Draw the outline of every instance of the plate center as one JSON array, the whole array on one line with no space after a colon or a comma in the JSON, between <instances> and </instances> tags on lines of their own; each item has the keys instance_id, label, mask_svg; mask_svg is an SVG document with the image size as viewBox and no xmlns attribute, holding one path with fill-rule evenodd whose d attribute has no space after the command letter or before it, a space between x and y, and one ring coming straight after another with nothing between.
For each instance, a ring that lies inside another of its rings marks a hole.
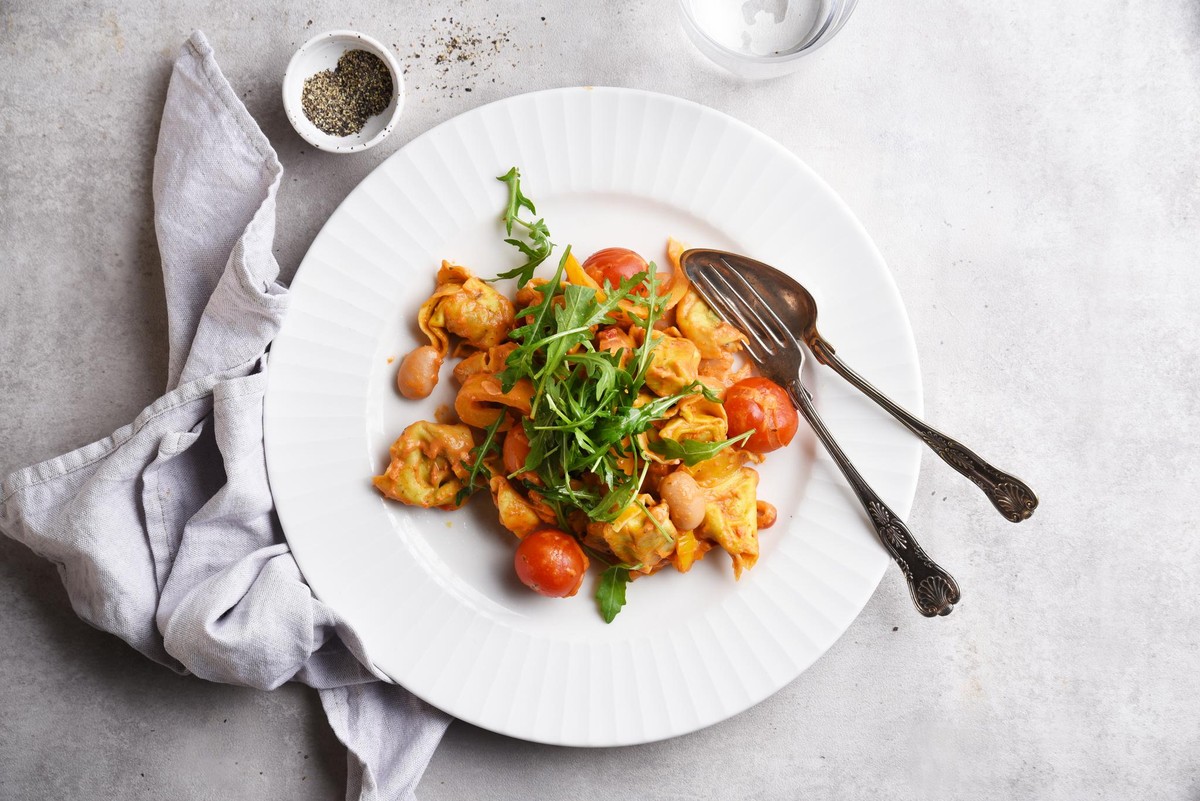
<instances>
[{"instance_id":1,"label":"plate center","mask_svg":"<svg viewBox=\"0 0 1200 801\"><path fill-rule=\"evenodd\" d=\"M728 555L714 549L686 575L669 569L630 584L627 605L613 624L607 626L599 616L593 597L600 572L593 567L576 598L546 599L531 592L517 581L512 565L516 538L499 524L495 508L485 493L480 493L464 508L454 512L407 507L381 499L393 528L419 563L443 586L481 614L524 631L583 639L624 639L661 630L665 621L682 619L724 602L737 589ZM629 247L666 270L666 240L672 236L688 246L702 246L737 251L740 242L709 223L675 207L630 193L574 192L538 198L538 213L545 219L557 244L554 262L568 243L581 261L594 251L611 246ZM452 407L457 386L451 374L453 359L446 360L438 387L430 398L417 402L405 400L394 390L395 369L404 353L424 341L415 325L417 309L433 290L437 264L429 264L425 273L413 275L414 289L388 323L372 376L368 420L369 461L382 471L389 445L407 425L417 420L434 420L438 406ZM803 497L814 445L805 428L788 449L772 454L760 469L759 497L776 505L780 514L777 525L761 534L762 560L769 561L774 542L785 533ZM508 268L515 260L496 219L483 219L463 229L444 242L438 256L465 265L484 278ZM742 577L741 583L754 582L754 569ZM544 264L539 274L548 275L551 266ZM512 286L500 286L511 298Z\"/></svg>"}]
</instances>

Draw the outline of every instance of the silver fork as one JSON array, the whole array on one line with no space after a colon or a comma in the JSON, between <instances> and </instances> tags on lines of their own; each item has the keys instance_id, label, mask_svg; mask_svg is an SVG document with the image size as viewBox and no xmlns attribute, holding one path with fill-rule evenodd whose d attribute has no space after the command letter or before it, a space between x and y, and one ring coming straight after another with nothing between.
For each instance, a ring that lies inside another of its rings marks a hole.
<instances>
[{"instance_id":1,"label":"silver fork","mask_svg":"<svg viewBox=\"0 0 1200 801\"><path fill-rule=\"evenodd\" d=\"M881 543L904 574L913 600L919 612L928 617L948 615L960 598L960 590L954 578L929 558L900 519L877 495L849 460L819 416L808 391L802 384L801 373L805 358L803 349L759 292L738 273L722 262L707 262L689 265L688 274L699 292L719 316L745 333L747 354L765 376L785 388L794 404L811 426L838 466L859 499Z\"/></svg>"}]
</instances>

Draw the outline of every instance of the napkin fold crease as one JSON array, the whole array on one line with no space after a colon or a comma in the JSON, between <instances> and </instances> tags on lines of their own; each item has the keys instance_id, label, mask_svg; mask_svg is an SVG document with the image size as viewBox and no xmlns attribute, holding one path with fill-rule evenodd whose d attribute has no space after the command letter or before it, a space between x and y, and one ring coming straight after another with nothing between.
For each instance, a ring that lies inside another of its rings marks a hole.
<instances>
[{"instance_id":1,"label":"napkin fold crease","mask_svg":"<svg viewBox=\"0 0 1200 801\"><path fill-rule=\"evenodd\" d=\"M0 530L56 564L76 613L90 625L117 635L146 656L174 670L214 681L271 689L292 680L316 687L334 732L349 749L347 799L361 801L409 800L450 719L399 687L380 681L354 632L311 593L291 554L274 511L265 465L262 416L270 344L287 312L288 296L273 255L276 198L283 170L274 150L221 73L203 33L194 32L175 63L164 108L154 172L155 221L166 292L170 352L167 393L109 438L7 476L0 487Z\"/></svg>"}]
</instances>

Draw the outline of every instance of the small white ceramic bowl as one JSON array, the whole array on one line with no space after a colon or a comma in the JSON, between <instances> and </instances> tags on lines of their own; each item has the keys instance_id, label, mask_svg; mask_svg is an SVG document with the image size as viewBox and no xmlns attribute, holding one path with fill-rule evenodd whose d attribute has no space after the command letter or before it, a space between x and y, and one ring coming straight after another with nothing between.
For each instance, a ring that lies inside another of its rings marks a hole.
<instances>
[{"instance_id":1,"label":"small white ceramic bowl","mask_svg":"<svg viewBox=\"0 0 1200 801\"><path fill-rule=\"evenodd\" d=\"M404 84L402 72L390 49L365 34L349 30L336 30L318 34L300 47L290 60L283 79L282 94L284 109L293 127L302 138L320 150L339 153L361 152L382 142L395 127L400 117L404 101ZM356 49L367 51L379 57L390 68L393 84L393 93L390 105L381 113L369 118L360 132L345 137L332 136L320 130L305 116L301 102L304 81L322 71L334 69L343 53Z\"/></svg>"}]
</instances>

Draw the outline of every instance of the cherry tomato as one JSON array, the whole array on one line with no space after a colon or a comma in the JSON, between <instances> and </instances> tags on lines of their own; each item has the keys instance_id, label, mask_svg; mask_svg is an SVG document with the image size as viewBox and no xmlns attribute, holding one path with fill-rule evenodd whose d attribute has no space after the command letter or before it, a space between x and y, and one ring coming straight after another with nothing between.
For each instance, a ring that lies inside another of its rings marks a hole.
<instances>
[{"instance_id":1,"label":"cherry tomato","mask_svg":"<svg viewBox=\"0 0 1200 801\"><path fill-rule=\"evenodd\" d=\"M635 252L626 248L612 247L595 252L584 261L582 267L587 274L602 286L606 283L616 288L621 280L629 278L641 272L647 272L649 268L647 262Z\"/></svg>"},{"instance_id":2,"label":"cherry tomato","mask_svg":"<svg viewBox=\"0 0 1200 801\"><path fill-rule=\"evenodd\" d=\"M521 471L531 450L529 439L522 425L517 424L510 429L505 438L502 450L502 459L505 472L510 475Z\"/></svg>"},{"instance_id":3,"label":"cherry tomato","mask_svg":"<svg viewBox=\"0 0 1200 801\"><path fill-rule=\"evenodd\" d=\"M730 437L738 436L752 429L756 431L739 447L759 453L766 453L785 446L791 441L798 427L798 415L786 391L771 380L760 377L751 377L737 382L727 390L724 404L728 418L728 433Z\"/></svg>"},{"instance_id":4,"label":"cherry tomato","mask_svg":"<svg viewBox=\"0 0 1200 801\"><path fill-rule=\"evenodd\" d=\"M575 538L557 529L543 529L530 534L522 539L516 551L514 563L518 577L524 584L540 594L549 597L569 597L575 595L580 588L590 562Z\"/></svg>"}]
</instances>

